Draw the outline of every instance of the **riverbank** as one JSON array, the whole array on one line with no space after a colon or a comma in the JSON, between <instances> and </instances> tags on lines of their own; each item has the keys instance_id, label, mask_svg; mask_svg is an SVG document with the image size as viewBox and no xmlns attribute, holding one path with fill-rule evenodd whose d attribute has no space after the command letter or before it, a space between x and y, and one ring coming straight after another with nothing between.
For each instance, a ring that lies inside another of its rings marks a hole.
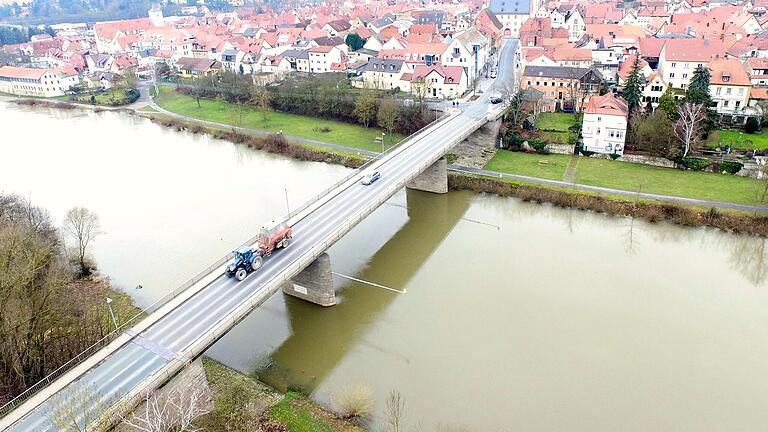
<instances>
[{"instance_id":1,"label":"riverbank","mask_svg":"<svg viewBox=\"0 0 768 432\"><path fill-rule=\"evenodd\" d=\"M651 222L666 221L685 226L709 226L728 232L750 234L768 238L768 216L737 211L724 211L713 208L705 209L689 206L660 203L648 200L628 200L621 198L573 190L533 186L522 183L466 174L449 173L449 187L453 190L470 190L483 193L490 193L506 197L515 197L525 201L531 201L539 203L547 203L560 207L591 211L624 217L639 217Z\"/></svg>"},{"instance_id":2,"label":"riverbank","mask_svg":"<svg viewBox=\"0 0 768 432\"><path fill-rule=\"evenodd\" d=\"M293 392L282 393L209 357L203 357L202 362L212 393L214 410L198 420L198 425L202 430L224 431L240 431L261 430L269 432L287 431L294 432L360 432L364 430L349 421L337 418L333 413L325 409L301 393Z\"/></svg>"}]
</instances>

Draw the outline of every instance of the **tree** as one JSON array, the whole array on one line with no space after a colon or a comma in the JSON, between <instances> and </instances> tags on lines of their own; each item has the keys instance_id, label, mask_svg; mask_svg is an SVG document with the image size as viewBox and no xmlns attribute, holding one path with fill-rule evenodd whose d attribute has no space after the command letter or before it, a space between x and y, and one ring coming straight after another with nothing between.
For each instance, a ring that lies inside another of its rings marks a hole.
<instances>
[{"instance_id":1,"label":"tree","mask_svg":"<svg viewBox=\"0 0 768 432\"><path fill-rule=\"evenodd\" d=\"M388 135L392 136L399 117L399 104L392 98L390 97L383 100L380 104L378 109L377 118L379 126L386 130Z\"/></svg>"},{"instance_id":2,"label":"tree","mask_svg":"<svg viewBox=\"0 0 768 432\"><path fill-rule=\"evenodd\" d=\"M744 128L745 132L749 134L753 134L757 132L758 131L760 127L760 123L757 117L748 117Z\"/></svg>"},{"instance_id":3,"label":"tree","mask_svg":"<svg viewBox=\"0 0 768 432\"><path fill-rule=\"evenodd\" d=\"M659 103L657 109L666 114L669 119L673 121L677 121L677 109L678 103L673 94L671 85L667 87L667 88L660 98Z\"/></svg>"},{"instance_id":4,"label":"tree","mask_svg":"<svg viewBox=\"0 0 768 432\"><path fill-rule=\"evenodd\" d=\"M687 90L685 101L702 104L707 108L711 105L711 96L709 91L711 76L709 69L704 66L698 66L694 72Z\"/></svg>"},{"instance_id":5,"label":"tree","mask_svg":"<svg viewBox=\"0 0 768 432\"><path fill-rule=\"evenodd\" d=\"M638 150L644 151L656 156L668 158L676 158L679 154L679 147L677 144L677 138L674 131L675 125L662 111L659 110L639 120L635 126L634 135L634 139L635 145Z\"/></svg>"},{"instance_id":6,"label":"tree","mask_svg":"<svg viewBox=\"0 0 768 432\"><path fill-rule=\"evenodd\" d=\"M371 120L373 120L377 111L377 101L375 93L370 91L364 91L356 98L354 113L360 123L361 123L367 128L369 127Z\"/></svg>"},{"instance_id":7,"label":"tree","mask_svg":"<svg viewBox=\"0 0 768 432\"><path fill-rule=\"evenodd\" d=\"M253 86L250 90L250 98L253 104L261 111L265 127L268 125L268 115L271 110L271 96L264 86Z\"/></svg>"},{"instance_id":8,"label":"tree","mask_svg":"<svg viewBox=\"0 0 768 432\"><path fill-rule=\"evenodd\" d=\"M92 242L101 232L98 216L87 209L82 207L75 207L68 211L65 218L63 227L64 231L74 244L74 255L73 259L79 267L79 272L81 276L86 276L90 274L90 269L91 265L86 260L89 246Z\"/></svg>"},{"instance_id":9,"label":"tree","mask_svg":"<svg viewBox=\"0 0 768 432\"><path fill-rule=\"evenodd\" d=\"M630 114L634 113L640 106L642 95L642 90L643 78L641 74L642 73L640 65L639 55L635 55L631 71L624 86L624 89L622 95L627 102L629 111Z\"/></svg>"},{"instance_id":10,"label":"tree","mask_svg":"<svg viewBox=\"0 0 768 432\"><path fill-rule=\"evenodd\" d=\"M387 430L389 432L401 432L404 428L403 424L405 419L405 412L406 404L405 399L399 391L392 390L387 399L384 414Z\"/></svg>"},{"instance_id":11,"label":"tree","mask_svg":"<svg viewBox=\"0 0 768 432\"><path fill-rule=\"evenodd\" d=\"M523 121L524 112L523 107L523 91L516 91L518 92L508 93L508 97L506 115L508 122L513 126L519 126Z\"/></svg>"},{"instance_id":12,"label":"tree","mask_svg":"<svg viewBox=\"0 0 768 432\"><path fill-rule=\"evenodd\" d=\"M207 397L205 389L198 387L188 392L177 388L165 395L160 396L156 393L148 391L144 398L144 406L135 412L129 417L121 416L121 422L133 430L143 432L194 432L200 430L194 425L194 421L206 413Z\"/></svg>"},{"instance_id":13,"label":"tree","mask_svg":"<svg viewBox=\"0 0 768 432\"><path fill-rule=\"evenodd\" d=\"M356 51L360 49L364 46L367 41L355 33L349 33L345 39L346 44L352 51Z\"/></svg>"},{"instance_id":14,"label":"tree","mask_svg":"<svg viewBox=\"0 0 768 432\"><path fill-rule=\"evenodd\" d=\"M674 130L677 137L681 142L683 147L683 152L682 157L685 159L693 148L694 150L701 137L703 123L707 120L707 109L701 104L689 102L685 102L679 106L677 111L678 115L678 120L675 126Z\"/></svg>"}]
</instances>

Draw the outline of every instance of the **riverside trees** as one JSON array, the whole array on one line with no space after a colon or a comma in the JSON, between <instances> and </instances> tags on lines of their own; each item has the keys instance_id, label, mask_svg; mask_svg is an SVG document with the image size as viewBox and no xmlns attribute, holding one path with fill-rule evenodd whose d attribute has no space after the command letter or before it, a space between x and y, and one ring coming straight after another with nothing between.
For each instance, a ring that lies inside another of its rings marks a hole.
<instances>
[{"instance_id":1,"label":"riverside trees","mask_svg":"<svg viewBox=\"0 0 768 432\"><path fill-rule=\"evenodd\" d=\"M61 236L47 212L14 195L0 195L0 403L5 402L38 381L109 332L111 324L103 302L108 290L106 283L92 279L77 279L78 272L70 266Z\"/></svg>"}]
</instances>

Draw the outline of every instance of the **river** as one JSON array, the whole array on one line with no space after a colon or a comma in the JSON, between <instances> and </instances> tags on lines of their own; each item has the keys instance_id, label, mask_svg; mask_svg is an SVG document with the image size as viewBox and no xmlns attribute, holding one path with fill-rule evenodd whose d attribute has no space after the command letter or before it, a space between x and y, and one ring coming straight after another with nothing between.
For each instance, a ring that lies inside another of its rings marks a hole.
<instances>
[{"instance_id":1,"label":"river","mask_svg":"<svg viewBox=\"0 0 768 432\"><path fill-rule=\"evenodd\" d=\"M387 394L395 389L405 396L408 430L537 431L755 430L764 427L768 402L768 246L763 239L557 208L467 192L456 192L441 196L403 190L330 249L334 271L407 292L401 294L337 278L338 306L324 309L278 294L254 312L209 350L211 356L280 388L302 388L323 404L346 386L364 384L373 389L379 423ZM0 191L19 193L47 209L58 222L69 207L84 206L98 213L104 231L92 250L102 272L142 304L148 304L254 234L262 223L311 197L349 172L343 167L298 161L254 151L202 135L175 132L123 113L41 110L0 103L3 138L0 142Z\"/></svg>"}]
</instances>

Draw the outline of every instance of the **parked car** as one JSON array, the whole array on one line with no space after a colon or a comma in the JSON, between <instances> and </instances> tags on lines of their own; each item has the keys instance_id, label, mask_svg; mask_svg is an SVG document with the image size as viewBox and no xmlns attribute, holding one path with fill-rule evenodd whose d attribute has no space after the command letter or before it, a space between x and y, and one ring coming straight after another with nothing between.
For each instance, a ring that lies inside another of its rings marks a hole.
<instances>
[{"instance_id":1,"label":"parked car","mask_svg":"<svg viewBox=\"0 0 768 432\"><path fill-rule=\"evenodd\" d=\"M374 171L374 172L364 175L362 181L360 182L364 185L370 185L376 181L381 177L381 175L379 171Z\"/></svg>"},{"instance_id":2,"label":"parked car","mask_svg":"<svg viewBox=\"0 0 768 432\"><path fill-rule=\"evenodd\" d=\"M497 71L496 69L492 69L490 73L490 77L494 79L497 77Z\"/></svg>"},{"instance_id":3,"label":"parked car","mask_svg":"<svg viewBox=\"0 0 768 432\"><path fill-rule=\"evenodd\" d=\"M490 102L493 104L498 104L502 102L503 102L503 97L502 93L498 91L494 91L491 95L490 98Z\"/></svg>"}]
</instances>

